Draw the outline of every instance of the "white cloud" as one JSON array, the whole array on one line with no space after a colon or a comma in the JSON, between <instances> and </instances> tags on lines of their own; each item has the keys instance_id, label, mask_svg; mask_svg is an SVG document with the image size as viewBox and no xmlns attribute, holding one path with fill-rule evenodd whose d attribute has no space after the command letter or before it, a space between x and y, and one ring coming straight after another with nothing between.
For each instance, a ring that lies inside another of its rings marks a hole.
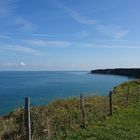
<instances>
[{"instance_id":1,"label":"white cloud","mask_svg":"<svg viewBox=\"0 0 140 140\"><path fill-rule=\"evenodd\" d=\"M76 38L80 39L83 38L88 37L93 33L90 31L86 30L82 30L82 31L75 33Z\"/></svg>"},{"instance_id":2,"label":"white cloud","mask_svg":"<svg viewBox=\"0 0 140 140\"><path fill-rule=\"evenodd\" d=\"M58 0L56 0L57 5L63 9L67 12L68 12L71 17L75 20L82 24L91 25L97 24L96 25L97 31L101 33L111 37L115 39L120 39L124 37L128 34L129 31L125 29L124 29L119 25L106 25L102 24L101 21L93 19L90 19L87 17L82 16L80 13L76 12L70 8L66 6ZM99 25L100 22L101 24Z\"/></svg>"},{"instance_id":3,"label":"white cloud","mask_svg":"<svg viewBox=\"0 0 140 140\"><path fill-rule=\"evenodd\" d=\"M31 31L35 29L36 28L34 24L33 24L29 21L26 19L22 17L18 16L19 17L15 17L15 21L14 21L16 25L23 29L24 30Z\"/></svg>"},{"instance_id":4,"label":"white cloud","mask_svg":"<svg viewBox=\"0 0 140 140\"><path fill-rule=\"evenodd\" d=\"M23 62L20 62L21 67L22 66L26 66L27 65Z\"/></svg>"},{"instance_id":5,"label":"white cloud","mask_svg":"<svg viewBox=\"0 0 140 140\"><path fill-rule=\"evenodd\" d=\"M11 37L6 35L0 35L0 39L11 39Z\"/></svg>"},{"instance_id":6,"label":"white cloud","mask_svg":"<svg viewBox=\"0 0 140 140\"><path fill-rule=\"evenodd\" d=\"M20 62L8 62L3 64L2 65L2 66L9 67L16 67L21 66L25 66L27 65L23 62L18 63Z\"/></svg>"},{"instance_id":7,"label":"white cloud","mask_svg":"<svg viewBox=\"0 0 140 140\"><path fill-rule=\"evenodd\" d=\"M38 37L52 37L54 35L45 34L41 34L36 33L32 34L26 34L26 35Z\"/></svg>"},{"instance_id":8,"label":"white cloud","mask_svg":"<svg viewBox=\"0 0 140 140\"><path fill-rule=\"evenodd\" d=\"M92 25L97 23L99 21L92 19L90 19L86 17L82 16L78 13L70 9L66 8L69 13L73 19L74 19L80 23L83 24Z\"/></svg>"},{"instance_id":9,"label":"white cloud","mask_svg":"<svg viewBox=\"0 0 140 140\"><path fill-rule=\"evenodd\" d=\"M56 1L56 3L57 3L59 7L63 8L66 12L68 12L71 17L75 20L82 24L92 25L98 23L98 21L94 19L91 19L87 17L81 15L80 13L76 12L70 8L66 6L59 1Z\"/></svg>"},{"instance_id":10,"label":"white cloud","mask_svg":"<svg viewBox=\"0 0 140 140\"><path fill-rule=\"evenodd\" d=\"M0 44L0 51L8 51L24 53L35 55L41 55L48 54L41 50L47 48L53 48L51 47L58 48L66 48L70 47L79 48L100 48L121 49L127 48L130 49L140 49L140 44L137 42L132 41L128 40L121 40L123 39L116 40L112 39L112 40L93 40L85 42L78 41L76 42L72 41L54 40L55 41L50 40L36 39L18 40L17 42L12 38L8 36L6 36L0 35L0 37L8 39L10 38L11 39L11 43L6 43ZM44 48L41 48L42 47Z\"/></svg>"},{"instance_id":11,"label":"white cloud","mask_svg":"<svg viewBox=\"0 0 140 140\"><path fill-rule=\"evenodd\" d=\"M13 15L15 11L16 5L16 4L18 0L0 0L0 18L2 18Z\"/></svg>"},{"instance_id":12,"label":"white cloud","mask_svg":"<svg viewBox=\"0 0 140 140\"><path fill-rule=\"evenodd\" d=\"M19 33L17 32L16 34L10 33L6 33L0 34L0 39L13 39L13 37L14 35L19 36L19 35L25 37L55 37L55 35L46 34L36 33ZM33 26L34 29L35 26L30 25L32 26L31 28L31 30Z\"/></svg>"},{"instance_id":13,"label":"white cloud","mask_svg":"<svg viewBox=\"0 0 140 140\"><path fill-rule=\"evenodd\" d=\"M7 35L0 35L1 44L4 40L8 41L7 40L11 42L12 44L16 44L16 42L11 36Z\"/></svg>"},{"instance_id":14,"label":"white cloud","mask_svg":"<svg viewBox=\"0 0 140 140\"><path fill-rule=\"evenodd\" d=\"M106 35L115 39L120 39L124 37L128 34L129 31L124 29L119 25L99 25L97 28L97 30L105 35Z\"/></svg>"},{"instance_id":15,"label":"white cloud","mask_svg":"<svg viewBox=\"0 0 140 140\"><path fill-rule=\"evenodd\" d=\"M77 46L88 48L100 48L98 49L102 48L113 49L140 49L140 45L134 45L130 44L132 45L126 44L117 44L119 45L113 44L107 44L109 43L103 44L98 44L92 43L89 43L85 44L77 44Z\"/></svg>"},{"instance_id":16,"label":"white cloud","mask_svg":"<svg viewBox=\"0 0 140 140\"><path fill-rule=\"evenodd\" d=\"M70 45L70 43L66 41L62 41L58 40L59 41L55 40L57 41L44 40L40 40L36 39L37 40L24 40L25 43L29 45L41 47L62 47L63 48L71 46Z\"/></svg>"},{"instance_id":17,"label":"white cloud","mask_svg":"<svg viewBox=\"0 0 140 140\"><path fill-rule=\"evenodd\" d=\"M134 49L140 49L140 44L139 44L135 42L130 42L132 41L127 42L126 40L119 40L119 42L116 40L104 40L103 42L99 40L97 42L93 41L89 42L88 41L83 43L79 42L67 41L59 41L61 40L54 41L38 40L24 40L24 42L31 46L32 44L32 46L43 47L56 47L60 48L58 47L65 48L69 47L86 48L102 48L115 49L119 48L120 49L128 48L129 49L133 48Z\"/></svg>"},{"instance_id":18,"label":"white cloud","mask_svg":"<svg viewBox=\"0 0 140 140\"><path fill-rule=\"evenodd\" d=\"M16 66L19 66L15 63L9 62L5 63L1 66L11 67Z\"/></svg>"},{"instance_id":19,"label":"white cloud","mask_svg":"<svg viewBox=\"0 0 140 140\"><path fill-rule=\"evenodd\" d=\"M18 1L20 0L0 0L0 18L6 18L3 20L7 20L6 24L15 25L20 28L24 30L30 30L28 31L36 29L35 25L25 18L21 17L23 16L18 16L16 9L18 6ZM7 17L11 17L10 24Z\"/></svg>"},{"instance_id":20,"label":"white cloud","mask_svg":"<svg viewBox=\"0 0 140 140\"><path fill-rule=\"evenodd\" d=\"M8 51L17 52L29 54L35 55L39 55L46 54L45 52L42 52L38 50L31 48L19 45L15 45L5 44L1 44L0 47L1 50Z\"/></svg>"}]
</instances>

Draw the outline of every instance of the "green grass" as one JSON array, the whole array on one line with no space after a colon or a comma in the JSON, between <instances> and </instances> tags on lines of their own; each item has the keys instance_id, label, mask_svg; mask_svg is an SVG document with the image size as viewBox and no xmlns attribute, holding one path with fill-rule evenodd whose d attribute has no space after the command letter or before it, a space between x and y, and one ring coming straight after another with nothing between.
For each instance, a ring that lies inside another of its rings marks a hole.
<instances>
[{"instance_id":1,"label":"green grass","mask_svg":"<svg viewBox=\"0 0 140 140\"><path fill-rule=\"evenodd\" d=\"M32 136L32 140L47 140L45 139L52 140L71 140L75 139L80 140L86 140L84 139L91 140L120 140L131 139L135 140L140 139L140 104L138 101L140 94L139 88L140 86L140 80L134 80L136 81L127 82L120 85L114 88L113 93L114 91L113 98L113 117L109 116L109 100L108 96L89 96L84 99L85 104L85 108L87 127L85 128L82 127L82 118L81 114L79 98L73 98L62 100L57 100L53 102L47 106L33 107L31 109L31 120ZM20 140L24 139L24 132L23 134L24 126L24 120L23 109L18 109L17 111L13 112L8 115L4 117L0 118L0 140L8 140L6 139L15 140ZM128 92L128 86L129 88L129 95Z\"/></svg>"},{"instance_id":2,"label":"green grass","mask_svg":"<svg viewBox=\"0 0 140 140\"><path fill-rule=\"evenodd\" d=\"M128 106L128 107L117 112L111 117L105 120L100 122L97 124L93 126L89 126L88 128L79 130L79 131L75 133L71 133L67 138L68 139L87 140L140 140L140 103L136 103L136 104Z\"/></svg>"}]
</instances>

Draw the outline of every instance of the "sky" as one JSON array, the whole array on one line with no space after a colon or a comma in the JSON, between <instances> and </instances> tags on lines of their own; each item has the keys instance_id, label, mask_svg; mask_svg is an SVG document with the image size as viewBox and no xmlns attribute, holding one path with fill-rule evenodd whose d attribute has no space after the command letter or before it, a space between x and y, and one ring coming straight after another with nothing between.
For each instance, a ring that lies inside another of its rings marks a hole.
<instances>
[{"instance_id":1,"label":"sky","mask_svg":"<svg viewBox=\"0 0 140 140\"><path fill-rule=\"evenodd\" d=\"M0 71L15 70L87 70L103 68L140 67L140 38L139 40L140 32L140 15L139 17L140 9L140 0L0 0Z\"/></svg>"}]
</instances>

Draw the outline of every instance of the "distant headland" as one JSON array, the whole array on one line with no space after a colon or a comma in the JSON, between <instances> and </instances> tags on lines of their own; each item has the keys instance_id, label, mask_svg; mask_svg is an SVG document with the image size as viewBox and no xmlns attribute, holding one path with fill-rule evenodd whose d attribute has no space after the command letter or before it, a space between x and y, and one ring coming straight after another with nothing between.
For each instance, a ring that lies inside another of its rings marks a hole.
<instances>
[{"instance_id":1,"label":"distant headland","mask_svg":"<svg viewBox=\"0 0 140 140\"><path fill-rule=\"evenodd\" d=\"M140 78L140 68L116 68L114 69L103 69L91 70L91 73L94 74L106 74L117 75L128 76L129 77Z\"/></svg>"}]
</instances>

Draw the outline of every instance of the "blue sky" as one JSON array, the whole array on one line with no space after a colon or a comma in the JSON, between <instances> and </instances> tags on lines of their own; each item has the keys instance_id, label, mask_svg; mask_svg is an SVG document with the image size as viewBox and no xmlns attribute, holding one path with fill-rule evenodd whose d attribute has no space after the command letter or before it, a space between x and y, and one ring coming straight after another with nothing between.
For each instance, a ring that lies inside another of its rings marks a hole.
<instances>
[{"instance_id":1,"label":"blue sky","mask_svg":"<svg viewBox=\"0 0 140 140\"><path fill-rule=\"evenodd\" d=\"M100 68L132 67L140 67L140 41L139 37L140 31L139 24L140 26L140 19L139 15L140 11L139 4L140 6L140 0L66 0L0 0L0 70L88 70Z\"/></svg>"}]
</instances>

